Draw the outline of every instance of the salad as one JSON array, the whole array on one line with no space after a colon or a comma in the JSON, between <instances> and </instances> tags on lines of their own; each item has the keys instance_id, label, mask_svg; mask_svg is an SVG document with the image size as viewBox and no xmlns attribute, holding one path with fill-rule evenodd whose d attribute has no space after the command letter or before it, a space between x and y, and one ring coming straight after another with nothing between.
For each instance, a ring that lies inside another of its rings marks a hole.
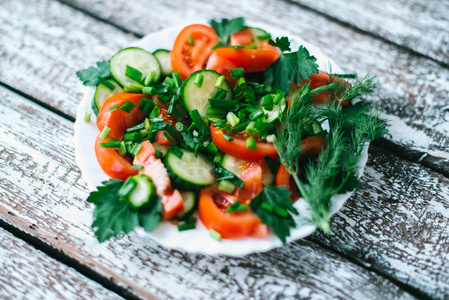
<instances>
[{"instance_id":1,"label":"salad","mask_svg":"<svg viewBox=\"0 0 449 300\"><path fill-rule=\"evenodd\" d=\"M367 144L387 131L377 112L358 99L374 90L377 82L371 74L358 81L356 74L336 74L319 70L314 56L303 46L292 52L289 37L272 37L270 33L260 28L246 26L243 17L230 20L211 21L210 25L196 24L187 26L179 32L171 49L159 49L151 53L139 47L131 47L120 50L108 61L98 62L97 66L76 72L84 85L96 87L91 106L96 116L97 135L94 144L96 160L101 168L110 178L91 193L87 200L95 205L93 227L100 242L140 227L149 232L168 222L180 231L195 230L201 223L213 239L266 239L272 232L284 243L297 225L295 219L299 212L295 201L307 203L307 221L329 232L329 213L333 196L353 190L360 186L358 162ZM83 121L91 123L91 115L87 110Z\"/></svg>"}]
</instances>

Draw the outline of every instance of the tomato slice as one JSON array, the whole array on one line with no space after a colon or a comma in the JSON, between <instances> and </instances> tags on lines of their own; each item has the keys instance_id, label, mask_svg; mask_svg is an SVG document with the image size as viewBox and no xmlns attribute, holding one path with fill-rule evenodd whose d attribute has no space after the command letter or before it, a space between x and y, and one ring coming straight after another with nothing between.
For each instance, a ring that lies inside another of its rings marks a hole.
<instances>
[{"instance_id":1,"label":"tomato slice","mask_svg":"<svg viewBox=\"0 0 449 300\"><path fill-rule=\"evenodd\" d=\"M309 82L311 89L314 89L331 83L331 80L329 74L323 71L319 70L319 74L313 74L309 76L309 80L301 80L300 86L295 85L298 88L302 87L305 84ZM312 101L316 104L320 104L329 103L329 91L325 91L318 94L316 94L312 97ZM343 86L350 84L346 81L337 77L333 77L333 81L339 82ZM346 105L349 104L349 100L342 101L342 105Z\"/></svg>"},{"instance_id":2,"label":"tomato slice","mask_svg":"<svg viewBox=\"0 0 449 300\"><path fill-rule=\"evenodd\" d=\"M236 48L238 49L226 48L220 48L213 50L213 52L235 64L238 68L242 67L246 73L253 72L265 71L269 65L270 65L280 57L279 53L270 50L256 49Z\"/></svg>"},{"instance_id":3,"label":"tomato slice","mask_svg":"<svg viewBox=\"0 0 449 300\"><path fill-rule=\"evenodd\" d=\"M250 236L254 236L263 237L260 225L262 225L261 221L255 213L250 210L247 211L228 213L226 208L237 200L236 197L218 190L215 185L201 190L199 199L198 208L199 217L204 226L208 229L213 229L221 234L222 238L227 239L238 239Z\"/></svg>"},{"instance_id":4,"label":"tomato slice","mask_svg":"<svg viewBox=\"0 0 449 300\"><path fill-rule=\"evenodd\" d=\"M296 184L293 178L284 166L283 164L280 164L276 177L275 183L277 187L278 186L284 185L289 192L290 190L290 199L294 202L298 200L299 198L299 193L296 187Z\"/></svg>"},{"instance_id":5,"label":"tomato slice","mask_svg":"<svg viewBox=\"0 0 449 300\"><path fill-rule=\"evenodd\" d=\"M98 136L95 141L95 151L98 163L102 169L109 177L122 180L126 180L130 176L136 175L138 172L132 168L132 162L128 159L122 156L113 148L102 148L99 144L103 142Z\"/></svg>"},{"instance_id":6,"label":"tomato slice","mask_svg":"<svg viewBox=\"0 0 449 300\"><path fill-rule=\"evenodd\" d=\"M213 70L217 71L217 72L226 77L226 79L230 85L233 90L236 85L238 80L239 79L233 78L235 79L231 78L230 74L230 70L238 68L237 67L237 66L228 60L218 55L217 53L213 52L209 58L206 67L206 69Z\"/></svg>"},{"instance_id":7,"label":"tomato slice","mask_svg":"<svg viewBox=\"0 0 449 300\"><path fill-rule=\"evenodd\" d=\"M257 163L253 163L246 168L242 170L239 176L244 182L244 188L242 189L237 186L233 194L241 201L251 200L255 197L263 190L262 177L263 172L261 164Z\"/></svg>"},{"instance_id":8,"label":"tomato slice","mask_svg":"<svg viewBox=\"0 0 449 300\"><path fill-rule=\"evenodd\" d=\"M181 78L186 79L189 75L195 71L203 69L204 66L211 52L211 48L218 43L219 39L213 28L205 25L197 24L186 26L178 35L171 52L171 63L174 71L179 71ZM189 43L193 40L193 44Z\"/></svg>"},{"instance_id":9,"label":"tomato slice","mask_svg":"<svg viewBox=\"0 0 449 300\"><path fill-rule=\"evenodd\" d=\"M221 129L217 127L213 127L213 122L210 128L211 132L211 136L212 140L217 147L222 151L230 155L243 160L250 161L258 161L262 159L268 155L269 156L274 159L278 157L278 154L273 144L264 142L256 142L256 150L251 150L246 147L246 138L251 136L244 134L233 135L233 141L228 141L223 137L224 133Z\"/></svg>"},{"instance_id":10,"label":"tomato slice","mask_svg":"<svg viewBox=\"0 0 449 300\"><path fill-rule=\"evenodd\" d=\"M246 46L254 43L257 48L257 49L275 51L273 52L278 53L278 48L270 45L269 46L268 39L260 41L257 37L253 36L252 32L251 32L250 28L247 28L240 31L231 34L230 39L230 43L231 45L242 46Z\"/></svg>"}]
</instances>

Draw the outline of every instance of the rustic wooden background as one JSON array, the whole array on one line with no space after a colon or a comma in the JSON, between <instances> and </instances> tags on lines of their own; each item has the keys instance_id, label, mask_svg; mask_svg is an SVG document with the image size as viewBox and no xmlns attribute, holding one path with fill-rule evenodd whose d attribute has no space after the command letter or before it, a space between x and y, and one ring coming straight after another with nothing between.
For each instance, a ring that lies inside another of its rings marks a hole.
<instances>
[{"instance_id":1,"label":"rustic wooden background","mask_svg":"<svg viewBox=\"0 0 449 300\"><path fill-rule=\"evenodd\" d=\"M99 1L77 0L0 0L0 299L118 299L122 298L153 299L303 299L405 299L422 298L449 299L449 1L397 0L325 0L155 1L119 0ZM93 207L86 202L87 187L74 160L73 127L77 105L82 97L82 88L75 75L76 71L105 59L145 34L183 23L237 16L284 30L288 34L298 35L319 47L346 70L363 74L373 69L379 76L383 86L370 101L379 101L383 117L389 120L390 134L370 147L369 160L363 179L364 187L357 191L332 221L332 233L328 235L318 232L309 238L272 251L235 258L190 254L165 248L151 240L134 234L99 245L90 228Z\"/></svg>"}]
</instances>

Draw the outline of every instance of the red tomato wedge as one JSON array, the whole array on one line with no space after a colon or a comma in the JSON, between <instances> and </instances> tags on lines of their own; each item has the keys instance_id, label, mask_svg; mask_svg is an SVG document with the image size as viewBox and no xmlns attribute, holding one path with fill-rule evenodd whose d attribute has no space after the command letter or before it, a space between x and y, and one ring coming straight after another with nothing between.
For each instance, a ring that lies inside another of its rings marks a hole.
<instances>
[{"instance_id":1,"label":"red tomato wedge","mask_svg":"<svg viewBox=\"0 0 449 300\"><path fill-rule=\"evenodd\" d=\"M203 68L211 52L211 48L218 43L219 39L213 28L205 25L195 24L186 27L178 34L171 52L171 63L174 71L179 71L181 78L185 79L192 73Z\"/></svg>"},{"instance_id":2,"label":"red tomato wedge","mask_svg":"<svg viewBox=\"0 0 449 300\"><path fill-rule=\"evenodd\" d=\"M138 154L134 157L134 163L144 167L138 172L148 176L151 178L156 187L157 194L161 197L161 202L163 209L162 215L164 220L168 220L172 218L177 214L183 210L183 199L178 190L172 190L171 182L167 170L161 160L155 157L155 150L152 144L147 140L140 144L142 147Z\"/></svg>"},{"instance_id":3,"label":"red tomato wedge","mask_svg":"<svg viewBox=\"0 0 449 300\"><path fill-rule=\"evenodd\" d=\"M256 142L256 150L251 150L246 147L246 138L251 136L245 134L232 135L233 141L228 141L223 137L224 133L221 129L217 127L213 127L212 123L210 129L211 131L211 136L212 140L217 147L222 151L230 155L243 160L250 161L258 161L262 159L268 155L269 156L274 159L278 157L278 154L273 144L264 142Z\"/></svg>"},{"instance_id":4,"label":"red tomato wedge","mask_svg":"<svg viewBox=\"0 0 449 300\"><path fill-rule=\"evenodd\" d=\"M219 56L218 54L214 52L210 56L206 66L206 69L213 70L217 71L217 72L226 77L226 79L230 85L232 89L236 86L237 82L238 79L234 78L236 79L231 78L230 74L230 70L238 68L237 67L237 66L228 60L224 58Z\"/></svg>"},{"instance_id":5,"label":"red tomato wedge","mask_svg":"<svg viewBox=\"0 0 449 300\"><path fill-rule=\"evenodd\" d=\"M261 164L257 163L252 163L251 165L241 171L239 177L243 180L244 184L244 188L242 189L237 186L233 194L240 200L243 201L250 200L257 196L263 189L262 178L262 174L263 172Z\"/></svg>"},{"instance_id":6,"label":"red tomato wedge","mask_svg":"<svg viewBox=\"0 0 449 300\"><path fill-rule=\"evenodd\" d=\"M309 83L312 90L313 89L330 84L331 82L330 76L326 72L319 70L319 73L310 75L309 80L301 80L300 86L294 85L298 88L302 87L304 84ZM316 104L323 104L329 102L329 91L325 91L318 94L316 94L312 97L312 101ZM349 85L349 83L342 79L337 77L333 77L333 81L341 83L342 86ZM346 105L349 104L349 100L342 101L342 105Z\"/></svg>"},{"instance_id":7,"label":"red tomato wedge","mask_svg":"<svg viewBox=\"0 0 449 300\"><path fill-rule=\"evenodd\" d=\"M263 225L257 215L250 210L241 212L228 213L226 208L237 200L236 197L220 191L215 187L217 185L201 190L200 194L198 207L199 217L204 226L208 229L213 229L221 234L222 238L227 239L238 239L250 236L265 237L263 229L259 226Z\"/></svg>"},{"instance_id":8,"label":"red tomato wedge","mask_svg":"<svg viewBox=\"0 0 449 300\"><path fill-rule=\"evenodd\" d=\"M239 48L235 49L229 48L219 48L212 51L236 65L238 68L242 67L245 73L254 72L265 71L269 65L270 65L280 57L279 53L269 50L253 49Z\"/></svg>"}]
</instances>

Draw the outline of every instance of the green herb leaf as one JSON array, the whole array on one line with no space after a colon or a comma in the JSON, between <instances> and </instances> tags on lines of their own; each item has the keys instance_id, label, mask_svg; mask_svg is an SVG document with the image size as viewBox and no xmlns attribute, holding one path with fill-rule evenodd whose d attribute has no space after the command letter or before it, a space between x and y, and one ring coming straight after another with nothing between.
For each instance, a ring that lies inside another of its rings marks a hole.
<instances>
[{"instance_id":1,"label":"green herb leaf","mask_svg":"<svg viewBox=\"0 0 449 300\"><path fill-rule=\"evenodd\" d=\"M260 218L264 224L271 226L276 235L280 238L283 243L285 243L288 236L290 236L290 229L296 226L295 222L291 215L292 214L298 214L298 211L293 206L293 204L289 197L290 193L284 186L265 186L261 193L250 202L250 207ZM268 211L267 209L263 208L264 204L269 207L279 207L291 213L283 216L277 213Z\"/></svg>"},{"instance_id":2,"label":"green herb leaf","mask_svg":"<svg viewBox=\"0 0 449 300\"><path fill-rule=\"evenodd\" d=\"M310 75L318 73L318 64L316 64L316 58L310 55L308 50L301 45L298 50L299 51L288 53L281 53L280 57L273 63L269 66L265 72L265 83L286 92L290 89L290 84L293 80L294 83L299 85L301 83L301 79L308 80ZM283 37L272 44L279 46L282 51L291 49L289 47L290 43L286 37Z\"/></svg>"},{"instance_id":3,"label":"green herb leaf","mask_svg":"<svg viewBox=\"0 0 449 300\"><path fill-rule=\"evenodd\" d=\"M220 23L214 20L210 20L210 23L212 27L220 38L221 41L225 44L227 43L231 34L239 31L243 29L244 28L244 24L245 22L243 17L240 17L229 20L225 18L222 19Z\"/></svg>"},{"instance_id":4,"label":"green herb leaf","mask_svg":"<svg viewBox=\"0 0 449 300\"><path fill-rule=\"evenodd\" d=\"M96 63L97 67L92 66L86 69L81 70L77 72L76 73L77 77L82 81L83 85L88 86L95 86L97 85L101 82L98 78L99 76L105 79L111 77L109 61L100 61Z\"/></svg>"},{"instance_id":5,"label":"green herb leaf","mask_svg":"<svg viewBox=\"0 0 449 300\"><path fill-rule=\"evenodd\" d=\"M289 38L285 36L281 37L276 37L276 41L274 41L271 39L267 42L271 45L279 48L282 52L287 51L291 51Z\"/></svg>"}]
</instances>

